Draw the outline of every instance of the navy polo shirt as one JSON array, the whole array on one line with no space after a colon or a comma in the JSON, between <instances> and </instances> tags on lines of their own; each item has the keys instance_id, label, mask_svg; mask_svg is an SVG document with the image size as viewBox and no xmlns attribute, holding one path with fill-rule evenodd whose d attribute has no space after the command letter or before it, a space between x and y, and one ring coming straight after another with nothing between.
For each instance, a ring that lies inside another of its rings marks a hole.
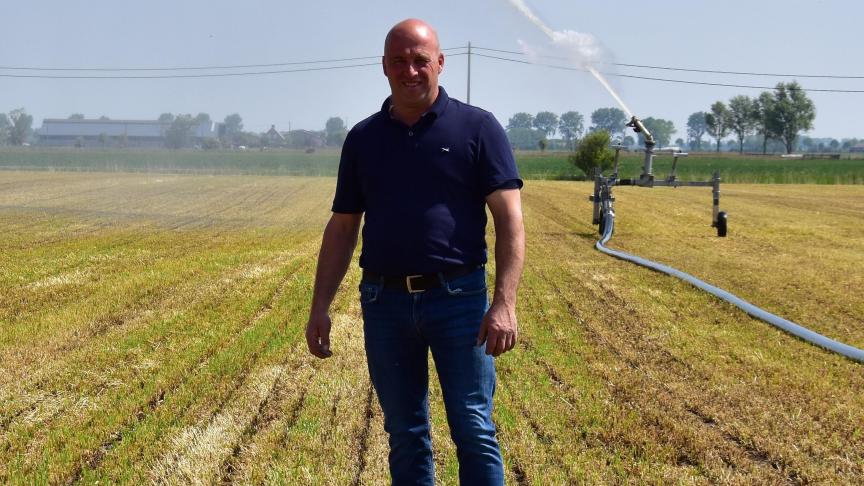
<instances>
[{"instance_id":1,"label":"navy polo shirt","mask_svg":"<svg viewBox=\"0 0 864 486\"><path fill-rule=\"evenodd\" d=\"M444 271L453 266L487 263L485 196L498 189L522 187L511 148L504 130L491 113L448 97L443 87L439 87L439 95L430 109L411 127L390 116L390 97L385 101L380 111L354 126L348 134L343 146L332 212L340 213L366 213L362 232L363 244L359 265L365 269L386 275L403 275Z\"/></svg>"}]
</instances>

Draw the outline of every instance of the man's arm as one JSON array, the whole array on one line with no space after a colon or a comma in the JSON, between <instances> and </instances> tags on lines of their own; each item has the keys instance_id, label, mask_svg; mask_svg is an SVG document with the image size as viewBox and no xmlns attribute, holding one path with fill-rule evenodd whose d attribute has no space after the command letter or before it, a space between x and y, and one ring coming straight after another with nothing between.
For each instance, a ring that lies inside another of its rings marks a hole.
<instances>
[{"instance_id":1,"label":"man's arm","mask_svg":"<svg viewBox=\"0 0 864 486\"><path fill-rule=\"evenodd\" d=\"M331 326L331 320L329 316L329 308L350 263L357 242L362 213L353 214L333 213L325 229L319 254L309 320L306 329L306 339L310 353L320 358L326 358L332 355L329 338Z\"/></svg>"},{"instance_id":2,"label":"man's arm","mask_svg":"<svg viewBox=\"0 0 864 486\"><path fill-rule=\"evenodd\" d=\"M482 322L477 343L479 345L486 340L486 353L497 356L512 349L515 345L517 337L517 323L515 311L516 296L524 262L524 249L525 241L520 194L519 189L506 189L495 191L486 197L486 201L492 214L496 233L495 255L496 269L495 286L492 303Z\"/></svg>"}]
</instances>

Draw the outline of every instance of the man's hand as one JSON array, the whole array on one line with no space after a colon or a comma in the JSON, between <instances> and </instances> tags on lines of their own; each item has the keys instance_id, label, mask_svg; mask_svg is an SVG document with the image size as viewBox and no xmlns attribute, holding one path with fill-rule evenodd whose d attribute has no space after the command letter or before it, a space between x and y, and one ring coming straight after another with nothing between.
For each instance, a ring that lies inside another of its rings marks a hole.
<instances>
[{"instance_id":1,"label":"man's hand","mask_svg":"<svg viewBox=\"0 0 864 486\"><path fill-rule=\"evenodd\" d=\"M517 340L517 322L515 311L512 307L505 305L497 305L493 300L493 303L483 318L480 329L477 341L478 346L486 341L486 354L491 355L496 357L514 348Z\"/></svg>"},{"instance_id":2,"label":"man's hand","mask_svg":"<svg viewBox=\"0 0 864 486\"><path fill-rule=\"evenodd\" d=\"M350 263L353 251L356 245L362 213L351 214L333 213L325 229L319 254L310 315L306 329L307 344L310 353L320 358L326 358L331 356L329 336L331 328L331 320L328 313L329 307L333 300Z\"/></svg>"},{"instance_id":3,"label":"man's hand","mask_svg":"<svg viewBox=\"0 0 864 486\"><path fill-rule=\"evenodd\" d=\"M478 346L486 340L486 354L497 356L514 348L517 337L517 322L515 311L517 289L524 262L524 230L522 218L520 193L518 189L499 189L488 195L486 201L494 220L496 234L495 253L496 273L494 293L491 306L483 318L477 342Z\"/></svg>"},{"instance_id":4,"label":"man's hand","mask_svg":"<svg viewBox=\"0 0 864 486\"><path fill-rule=\"evenodd\" d=\"M331 319L327 313L310 315L309 321L307 322L306 333L307 346L311 354L323 359L331 356L329 335L330 337Z\"/></svg>"}]
</instances>

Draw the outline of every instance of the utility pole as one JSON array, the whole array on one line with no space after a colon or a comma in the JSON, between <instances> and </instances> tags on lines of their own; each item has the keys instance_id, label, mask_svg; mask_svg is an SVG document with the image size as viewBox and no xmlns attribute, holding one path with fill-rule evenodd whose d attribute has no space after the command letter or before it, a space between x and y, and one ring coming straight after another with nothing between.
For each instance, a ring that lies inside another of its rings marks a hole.
<instances>
[{"instance_id":1,"label":"utility pole","mask_svg":"<svg viewBox=\"0 0 864 486\"><path fill-rule=\"evenodd\" d=\"M467 55L468 59L467 66L467 101L466 99L467 104L471 104L471 43L469 40L468 46L468 50Z\"/></svg>"}]
</instances>

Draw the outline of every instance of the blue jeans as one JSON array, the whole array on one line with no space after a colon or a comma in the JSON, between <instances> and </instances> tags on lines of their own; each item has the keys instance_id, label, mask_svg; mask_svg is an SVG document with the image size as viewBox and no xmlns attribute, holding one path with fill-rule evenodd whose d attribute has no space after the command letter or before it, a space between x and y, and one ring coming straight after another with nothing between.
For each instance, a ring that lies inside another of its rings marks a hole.
<instances>
[{"instance_id":1,"label":"blue jeans","mask_svg":"<svg viewBox=\"0 0 864 486\"><path fill-rule=\"evenodd\" d=\"M365 281L360 284L361 303L364 321L364 340L370 376L384 414L384 427L389 436L389 464L393 484L434 485L434 468L428 411L428 351L431 350L440 383L452 438L457 448L460 483L464 485L502 485L504 481L503 465L492 419L495 380L494 357L485 354L485 345L475 346L480 324L488 306L485 272L483 268L445 283L442 287L412 294L407 291L384 287L381 282Z\"/></svg>"}]
</instances>

